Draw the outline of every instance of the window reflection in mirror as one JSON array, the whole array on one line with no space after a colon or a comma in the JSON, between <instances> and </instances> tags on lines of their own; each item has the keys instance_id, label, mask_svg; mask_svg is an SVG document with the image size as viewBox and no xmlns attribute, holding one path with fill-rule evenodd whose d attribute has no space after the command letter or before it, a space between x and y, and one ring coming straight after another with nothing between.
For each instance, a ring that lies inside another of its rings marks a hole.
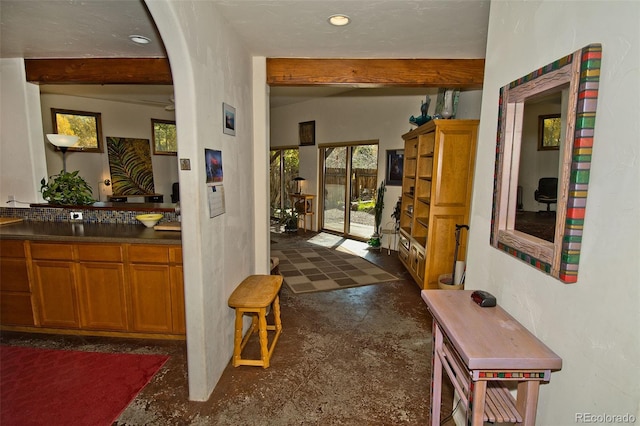
<instances>
[{"instance_id":1,"label":"window reflection in mirror","mask_svg":"<svg viewBox=\"0 0 640 426\"><path fill-rule=\"evenodd\" d=\"M500 90L493 211L490 244L495 247L566 283L576 283L577 279L590 169L602 50L601 45L593 44L586 47L515 80ZM538 151L537 132L538 115L561 113L561 137L558 150ZM525 224L523 213L528 208L536 215L538 210L544 210L540 216L548 216L553 224L553 237L546 238L531 230L518 230ZM559 96L559 110L551 111L551 104L558 105ZM556 192L553 198L554 183Z\"/></svg>"}]
</instances>

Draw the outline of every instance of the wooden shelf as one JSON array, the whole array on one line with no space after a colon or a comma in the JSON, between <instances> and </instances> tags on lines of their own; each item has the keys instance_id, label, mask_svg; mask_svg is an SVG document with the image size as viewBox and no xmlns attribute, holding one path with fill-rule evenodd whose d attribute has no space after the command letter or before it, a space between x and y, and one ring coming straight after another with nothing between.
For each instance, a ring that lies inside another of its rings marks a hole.
<instances>
[{"instance_id":1,"label":"wooden shelf","mask_svg":"<svg viewBox=\"0 0 640 426\"><path fill-rule=\"evenodd\" d=\"M428 228L429 218L427 217L417 217L416 220L417 222L427 228Z\"/></svg>"},{"instance_id":2,"label":"wooden shelf","mask_svg":"<svg viewBox=\"0 0 640 426\"><path fill-rule=\"evenodd\" d=\"M406 165L403 173L402 203L403 211L413 205L413 214L403 215L403 226L408 226L410 247L404 263L414 279L422 289L438 288L438 276L451 271L451 262L454 256L455 244L455 224L468 224L477 135L478 120L433 120L403 135L406 158L411 159L410 166ZM466 260L466 239L459 245L458 260ZM412 250L414 243L417 249Z\"/></svg>"},{"instance_id":3,"label":"wooden shelf","mask_svg":"<svg viewBox=\"0 0 640 426\"><path fill-rule=\"evenodd\" d=\"M420 247L421 248L424 250L424 249L426 246L426 237L414 237L415 244L416 242Z\"/></svg>"}]
</instances>

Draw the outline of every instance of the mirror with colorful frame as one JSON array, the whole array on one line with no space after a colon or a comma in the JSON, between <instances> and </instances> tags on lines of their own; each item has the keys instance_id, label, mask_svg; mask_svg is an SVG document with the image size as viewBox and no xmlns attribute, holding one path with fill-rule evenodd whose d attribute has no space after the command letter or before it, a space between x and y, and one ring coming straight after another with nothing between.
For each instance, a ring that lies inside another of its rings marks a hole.
<instances>
[{"instance_id":1,"label":"mirror with colorful frame","mask_svg":"<svg viewBox=\"0 0 640 426\"><path fill-rule=\"evenodd\" d=\"M501 88L500 93L494 186L494 193L490 244L499 249L566 283L577 283L579 261L592 151L602 49L600 44L592 44L530 73ZM553 242L516 230L518 182L525 103L549 96L555 92L561 93L563 98L561 116L564 128L559 150L558 182L555 226Z\"/></svg>"}]
</instances>

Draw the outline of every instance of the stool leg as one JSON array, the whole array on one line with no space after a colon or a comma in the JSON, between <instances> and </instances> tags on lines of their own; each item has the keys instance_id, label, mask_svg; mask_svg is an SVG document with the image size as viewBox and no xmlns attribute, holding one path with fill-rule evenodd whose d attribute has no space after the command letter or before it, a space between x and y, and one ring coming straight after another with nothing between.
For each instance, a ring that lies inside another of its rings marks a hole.
<instances>
[{"instance_id":1,"label":"stool leg","mask_svg":"<svg viewBox=\"0 0 640 426\"><path fill-rule=\"evenodd\" d=\"M260 350L261 354L261 358L263 362L263 368L269 367L269 361L268 338L267 330L266 313L266 308L261 308L258 314L259 332Z\"/></svg>"},{"instance_id":2,"label":"stool leg","mask_svg":"<svg viewBox=\"0 0 640 426\"><path fill-rule=\"evenodd\" d=\"M280 316L280 312L279 297L277 294L276 296L273 303L273 308L274 318L275 328L276 332L279 332L282 328Z\"/></svg>"},{"instance_id":3,"label":"stool leg","mask_svg":"<svg viewBox=\"0 0 640 426\"><path fill-rule=\"evenodd\" d=\"M240 310L236 308L235 328L234 339L234 343L233 366L235 367L240 366L239 362L241 358L242 329L243 325L243 314Z\"/></svg>"}]
</instances>

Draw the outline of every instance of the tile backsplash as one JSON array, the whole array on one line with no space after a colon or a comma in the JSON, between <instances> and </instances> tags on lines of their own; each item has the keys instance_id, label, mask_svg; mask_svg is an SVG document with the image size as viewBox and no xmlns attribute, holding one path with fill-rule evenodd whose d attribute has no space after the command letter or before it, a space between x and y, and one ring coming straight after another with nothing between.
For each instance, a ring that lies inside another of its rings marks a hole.
<instances>
[{"instance_id":1,"label":"tile backsplash","mask_svg":"<svg viewBox=\"0 0 640 426\"><path fill-rule=\"evenodd\" d=\"M27 209L22 208L0 207L0 217L13 217L22 218L26 221L43 222L70 222L70 212L81 212L83 216L82 223L128 224L140 224L134 216L147 213L160 213L152 208L147 211L139 211L99 209L65 208L32 207ZM177 212L161 211L164 217L159 223L179 221Z\"/></svg>"}]
</instances>

